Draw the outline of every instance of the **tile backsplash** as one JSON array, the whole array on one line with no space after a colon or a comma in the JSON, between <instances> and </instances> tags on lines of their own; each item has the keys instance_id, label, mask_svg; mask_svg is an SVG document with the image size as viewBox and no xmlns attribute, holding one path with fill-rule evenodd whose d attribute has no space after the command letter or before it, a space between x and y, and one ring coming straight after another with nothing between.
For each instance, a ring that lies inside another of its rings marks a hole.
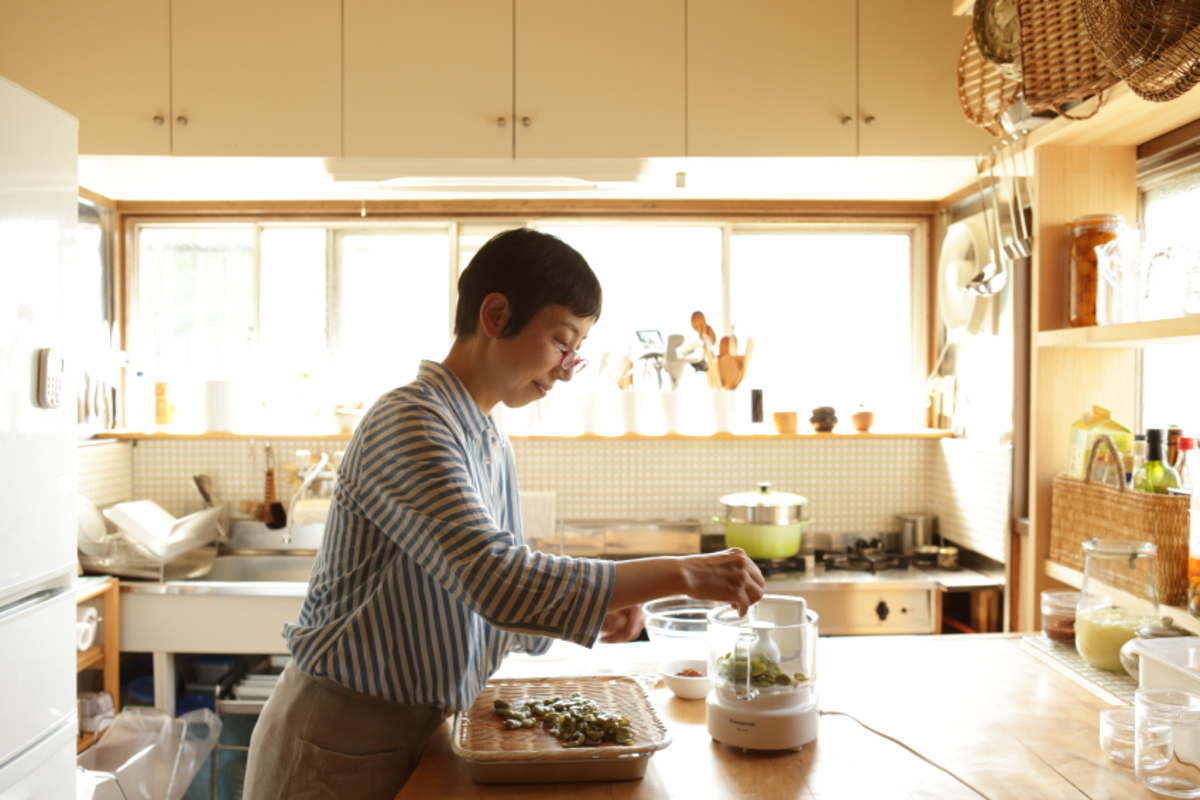
<instances>
[{"instance_id":1,"label":"tile backsplash","mask_svg":"<svg viewBox=\"0 0 1200 800\"><path fill-rule=\"evenodd\" d=\"M897 513L935 513L943 536L1001 561L1006 531L1010 451L983 452L968 443L951 439L835 437L830 438L562 439L513 439L521 488L528 492L555 492L558 519L696 519L707 522L721 511L720 498L726 494L753 490L760 481L807 498L812 532L876 534L898 530ZM263 501L266 440L240 439L146 439L89 444L80 448L80 489L101 507L127 499L152 499L176 517L199 510L204 504L191 478L201 473L211 477L214 497L236 510L242 500ZM275 454L278 496L285 503L293 490L284 472L298 449L331 453L346 446L344 439L270 439Z\"/></svg>"}]
</instances>

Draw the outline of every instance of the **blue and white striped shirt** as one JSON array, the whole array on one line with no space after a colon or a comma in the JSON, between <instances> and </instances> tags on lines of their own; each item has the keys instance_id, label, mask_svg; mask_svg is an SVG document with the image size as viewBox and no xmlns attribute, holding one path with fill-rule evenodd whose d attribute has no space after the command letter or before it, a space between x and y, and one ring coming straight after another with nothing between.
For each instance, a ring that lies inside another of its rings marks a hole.
<instances>
[{"instance_id":1,"label":"blue and white striped shirt","mask_svg":"<svg viewBox=\"0 0 1200 800\"><path fill-rule=\"evenodd\" d=\"M425 361L415 382L385 394L361 420L343 459L325 533L298 622L284 625L284 634L298 668L363 693L406 704L436 706L452 711L466 709L509 650L544 653L554 637L591 647L597 640L614 584L616 567L611 562L555 556L530 550L523 542L512 449L505 434L483 413L454 374L440 363Z\"/></svg>"}]
</instances>

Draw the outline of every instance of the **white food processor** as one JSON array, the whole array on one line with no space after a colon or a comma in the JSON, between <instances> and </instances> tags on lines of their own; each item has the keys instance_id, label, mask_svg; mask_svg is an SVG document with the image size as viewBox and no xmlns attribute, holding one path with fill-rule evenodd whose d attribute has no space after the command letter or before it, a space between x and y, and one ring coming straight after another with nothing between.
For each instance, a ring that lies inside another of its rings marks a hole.
<instances>
[{"instance_id":1,"label":"white food processor","mask_svg":"<svg viewBox=\"0 0 1200 800\"><path fill-rule=\"evenodd\" d=\"M715 687L708 695L706 709L707 729L714 740L735 747L758 750L799 749L816 738L819 712L815 675L818 614L808 609L804 598L767 594L741 618L734 607L715 608L708 614L709 674Z\"/></svg>"}]
</instances>

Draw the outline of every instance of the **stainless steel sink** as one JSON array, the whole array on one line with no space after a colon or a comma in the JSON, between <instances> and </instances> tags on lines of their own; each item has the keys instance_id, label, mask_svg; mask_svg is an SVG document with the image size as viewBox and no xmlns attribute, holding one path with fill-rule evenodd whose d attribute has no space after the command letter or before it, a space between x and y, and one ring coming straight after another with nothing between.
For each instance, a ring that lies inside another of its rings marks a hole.
<instances>
[{"instance_id":1,"label":"stainless steel sink","mask_svg":"<svg viewBox=\"0 0 1200 800\"><path fill-rule=\"evenodd\" d=\"M206 582L294 582L307 584L313 568L315 557L310 555L220 555L214 560L211 570L205 575L194 580Z\"/></svg>"}]
</instances>

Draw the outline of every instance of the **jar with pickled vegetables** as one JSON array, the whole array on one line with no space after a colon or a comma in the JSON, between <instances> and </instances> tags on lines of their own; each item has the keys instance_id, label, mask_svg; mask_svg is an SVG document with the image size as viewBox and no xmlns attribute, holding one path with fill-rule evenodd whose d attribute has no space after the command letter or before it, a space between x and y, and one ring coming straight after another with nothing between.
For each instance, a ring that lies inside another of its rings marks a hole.
<instances>
[{"instance_id":1,"label":"jar with pickled vegetables","mask_svg":"<svg viewBox=\"0 0 1200 800\"><path fill-rule=\"evenodd\" d=\"M1070 223L1070 242L1069 259L1070 293L1069 323L1073 327L1093 326L1097 324L1097 312L1101 275L1098 249L1117 239L1124 222L1123 216L1118 214L1094 214L1080 217Z\"/></svg>"},{"instance_id":2,"label":"jar with pickled vegetables","mask_svg":"<svg viewBox=\"0 0 1200 800\"><path fill-rule=\"evenodd\" d=\"M1146 542L1092 538L1084 542L1085 564L1075 624L1075 648L1093 669L1124 672L1120 656L1122 646L1137 635L1138 629L1160 619L1155 579L1156 545Z\"/></svg>"}]
</instances>

